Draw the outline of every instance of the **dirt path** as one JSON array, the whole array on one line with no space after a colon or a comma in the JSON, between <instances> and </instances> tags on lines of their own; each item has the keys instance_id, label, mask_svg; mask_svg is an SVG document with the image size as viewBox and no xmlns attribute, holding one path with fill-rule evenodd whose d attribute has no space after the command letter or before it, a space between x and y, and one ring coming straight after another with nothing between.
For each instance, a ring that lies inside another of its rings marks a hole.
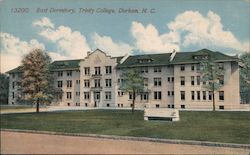
<instances>
[{"instance_id":1,"label":"dirt path","mask_svg":"<svg viewBox=\"0 0 250 155\"><path fill-rule=\"evenodd\" d=\"M233 148L219 147L213 147L190 145L174 144L170 144L147 142L123 140L102 139L98 138L82 137L67 136L26 133L14 132L1 131L1 154L52 154L240 154L244 154L249 155L250 150L244 149Z\"/></svg>"}]
</instances>

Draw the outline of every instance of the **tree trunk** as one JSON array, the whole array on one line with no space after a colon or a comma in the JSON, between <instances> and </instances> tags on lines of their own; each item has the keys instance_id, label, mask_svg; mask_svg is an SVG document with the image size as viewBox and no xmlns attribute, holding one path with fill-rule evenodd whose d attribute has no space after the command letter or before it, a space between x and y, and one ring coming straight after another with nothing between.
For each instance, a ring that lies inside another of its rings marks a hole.
<instances>
[{"instance_id":1,"label":"tree trunk","mask_svg":"<svg viewBox=\"0 0 250 155\"><path fill-rule=\"evenodd\" d=\"M213 90L213 96L212 94L213 98L212 96L213 100L213 111L215 111L215 99L214 95L215 97L215 92Z\"/></svg>"},{"instance_id":2,"label":"tree trunk","mask_svg":"<svg viewBox=\"0 0 250 155\"><path fill-rule=\"evenodd\" d=\"M133 96L132 105L132 113L134 113L135 103L135 92L133 92Z\"/></svg>"},{"instance_id":3,"label":"tree trunk","mask_svg":"<svg viewBox=\"0 0 250 155\"><path fill-rule=\"evenodd\" d=\"M39 99L37 99L36 108L36 112L39 113Z\"/></svg>"}]
</instances>

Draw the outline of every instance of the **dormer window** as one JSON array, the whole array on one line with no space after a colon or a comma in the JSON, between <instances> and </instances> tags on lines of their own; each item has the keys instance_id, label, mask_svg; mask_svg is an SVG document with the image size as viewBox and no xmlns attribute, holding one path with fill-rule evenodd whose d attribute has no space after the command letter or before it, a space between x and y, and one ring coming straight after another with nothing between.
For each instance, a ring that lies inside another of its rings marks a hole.
<instances>
[{"instance_id":1,"label":"dormer window","mask_svg":"<svg viewBox=\"0 0 250 155\"><path fill-rule=\"evenodd\" d=\"M149 63L153 61L150 59L139 59L139 63Z\"/></svg>"},{"instance_id":2,"label":"dormer window","mask_svg":"<svg viewBox=\"0 0 250 155\"><path fill-rule=\"evenodd\" d=\"M194 58L192 59L199 60L207 60L208 59L208 55L196 55L192 57Z\"/></svg>"}]
</instances>

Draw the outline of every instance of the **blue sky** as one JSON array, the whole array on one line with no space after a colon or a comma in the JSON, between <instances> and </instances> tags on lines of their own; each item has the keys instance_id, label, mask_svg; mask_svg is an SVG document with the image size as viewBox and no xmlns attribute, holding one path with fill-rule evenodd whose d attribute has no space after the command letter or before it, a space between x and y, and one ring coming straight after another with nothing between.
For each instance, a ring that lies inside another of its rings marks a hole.
<instances>
[{"instance_id":1,"label":"blue sky","mask_svg":"<svg viewBox=\"0 0 250 155\"><path fill-rule=\"evenodd\" d=\"M41 48L47 51L54 60L85 58L87 51L92 51L98 48L113 56L119 56L127 53L131 54L146 53L163 53L170 52L174 49L178 51L195 51L204 48L219 51L231 55L245 52L249 52L250 3L249 0L178 0L174 1L170 0L158 0L154 1L146 0L88 0L26 0L0 0L1 30L1 73L20 65L23 55L27 54L32 48ZM66 12L49 12L53 9L64 9L68 10L73 9L74 13ZM137 11L137 13L118 13L122 9L131 9ZM19 13L16 8L27 8L28 12ZM93 13L85 12L79 12L80 8L94 11ZM45 12L38 12L39 8L45 10ZM146 13L142 13L142 9L147 9ZM113 13L106 13L113 10Z\"/></svg>"}]
</instances>

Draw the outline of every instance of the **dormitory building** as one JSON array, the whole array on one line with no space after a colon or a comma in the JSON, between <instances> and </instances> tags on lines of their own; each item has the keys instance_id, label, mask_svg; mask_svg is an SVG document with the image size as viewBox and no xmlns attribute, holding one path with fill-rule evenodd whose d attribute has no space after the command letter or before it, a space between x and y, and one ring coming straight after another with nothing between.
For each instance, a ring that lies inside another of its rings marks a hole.
<instances>
[{"instance_id":1,"label":"dormitory building","mask_svg":"<svg viewBox=\"0 0 250 155\"><path fill-rule=\"evenodd\" d=\"M105 108L126 108L131 107L132 99L132 94L123 92L119 87L123 81L121 76L124 70L131 68L139 68L144 78L144 85L147 90L136 97L135 108L144 108L146 107L153 108L200 109L212 109L212 92L206 90L203 86L206 82L201 81L201 68L200 64L201 60L206 59L210 56L213 56L220 69L224 71L224 76L219 80L223 86L215 95L216 109L240 109L240 103L239 65L238 58L205 49L193 52L177 52L157 54L136 55L132 56L127 55L120 57L113 57L98 49L88 53L86 57L82 59L72 60L54 61L51 65L51 70L54 75L54 87L62 90L62 94L58 95L52 105L65 106L73 106ZM20 77L21 71L19 67L7 72L10 76L9 97L9 104L17 104L17 89L16 82Z\"/></svg>"}]
</instances>

